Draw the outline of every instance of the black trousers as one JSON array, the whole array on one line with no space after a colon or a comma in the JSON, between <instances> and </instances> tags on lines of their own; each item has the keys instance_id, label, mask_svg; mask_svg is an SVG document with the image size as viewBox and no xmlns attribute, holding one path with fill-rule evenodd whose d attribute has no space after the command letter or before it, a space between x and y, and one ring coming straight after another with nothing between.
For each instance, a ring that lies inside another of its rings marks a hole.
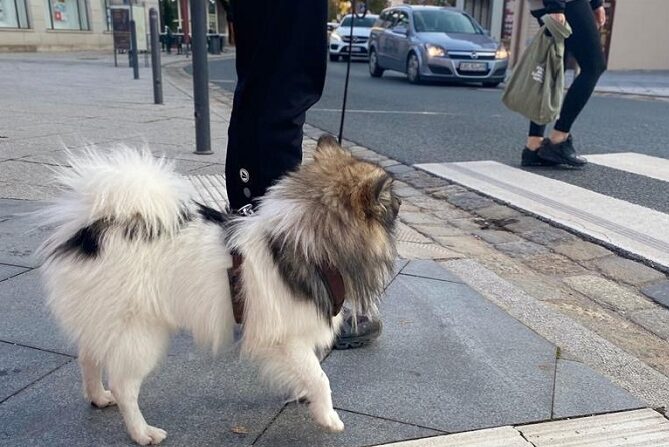
<instances>
[{"instance_id":1,"label":"black trousers","mask_svg":"<svg viewBox=\"0 0 669 447\"><path fill-rule=\"evenodd\" d=\"M303 126L307 109L320 99L324 85L327 63L327 0L238 0L233 2L236 55L237 82L228 134L228 143L226 159L226 186L231 208L238 209L264 194L268 188L286 173L298 167L302 159Z\"/></svg>"},{"instance_id":2,"label":"black trousers","mask_svg":"<svg viewBox=\"0 0 669 447\"><path fill-rule=\"evenodd\" d=\"M600 40L600 36L589 1L585 0L578 0L566 3L565 16L572 29L572 35L565 42L566 51L570 53L576 60L580 68L580 72L571 85L564 99L559 118L554 127L558 131L569 133L574 122L587 103L593 92L599 78L606 69L606 64ZM530 125L529 136L543 137L546 127L532 122ZM534 14L536 16L542 13Z\"/></svg>"}]
</instances>

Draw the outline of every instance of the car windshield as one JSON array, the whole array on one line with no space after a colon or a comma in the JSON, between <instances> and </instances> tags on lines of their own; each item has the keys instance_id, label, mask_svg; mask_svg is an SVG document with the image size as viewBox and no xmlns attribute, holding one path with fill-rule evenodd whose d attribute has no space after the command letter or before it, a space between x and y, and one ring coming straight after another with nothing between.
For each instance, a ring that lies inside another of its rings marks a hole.
<instances>
[{"instance_id":1,"label":"car windshield","mask_svg":"<svg viewBox=\"0 0 669 447\"><path fill-rule=\"evenodd\" d=\"M363 18L354 18L354 27L362 27L369 28L373 27L376 21L376 17L367 16ZM352 18L353 17L349 16L344 18L340 25L342 27L350 27Z\"/></svg>"},{"instance_id":2,"label":"car windshield","mask_svg":"<svg viewBox=\"0 0 669 447\"><path fill-rule=\"evenodd\" d=\"M460 12L444 10L425 10L414 12L414 25L417 32L434 32L472 34L482 34L482 30L466 15Z\"/></svg>"}]
</instances>

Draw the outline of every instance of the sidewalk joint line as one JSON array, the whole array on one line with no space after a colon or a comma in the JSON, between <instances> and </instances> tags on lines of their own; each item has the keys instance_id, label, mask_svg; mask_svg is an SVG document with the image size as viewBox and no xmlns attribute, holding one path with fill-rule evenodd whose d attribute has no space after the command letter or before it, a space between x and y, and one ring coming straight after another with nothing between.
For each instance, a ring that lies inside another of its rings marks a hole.
<instances>
[{"instance_id":1,"label":"sidewalk joint line","mask_svg":"<svg viewBox=\"0 0 669 447\"><path fill-rule=\"evenodd\" d=\"M276 420L283 412L287 407L290 402L286 402L279 411L269 422L264 428L259 435L255 438L251 444L251 446L254 446L266 432L273 424Z\"/></svg>"},{"instance_id":2,"label":"sidewalk joint line","mask_svg":"<svg viewBox=\"0 0 669 447\"><path fill-rule=\"evenodd\" d=\"M404 273L400 272L400 275L416 278L433 280L436 281L445 282L453 284L461 285L465 285L465 283L456 281L439 278L436 278L428 276L424 276L417 274L408 273Z\"/></svg>"},{"instance_id":3,"label":"sidewalk joint line","mask_svg":"<svg viewBox=\"0 0 669 447\"><path fill-rule=\"evenodd\" d=\"M69 354L48 349L29 345L17 342L10 341L4 340L0 340L0 343L23 347L24 348L31 349L48 353L55 354L67 357L71 359L77 358L76 356Z\"/></svg>"},{"instance_id":4,"label":"sidewalk joint line","mask_svg":"<svg viewBox=\"0 0 669 447\"><path fill-rule=\"evenodd\" d=\"M451 434L455 434L455 432L449 432L439 428L431 427L409 422L399 420L381 416L369 414L364 412L349 409L341 407L335 406L334 409L354 414L387 421L416 427L429 430L436 431L442 434L446 435Z\"/></svg>"},{"instance_id":5,"label":"sidewalk joint line","mask_svg":"<svg viewBox=\"0 0 669 447\"><path fill-rule=\"evenodd\" d=\"M27 385L16 391L4 399L0 400L0 405L15 396L27 389L48 376L65 366L71 363L74 359L70 359L65 362L57 367L46 373Z\"/></svg>"},{"instance_id":6,"label":"sidewalk joint line","mask_svg":"<svg viewBox=\"0 0 669 447\"><path fill-rule=\"evenodd\" d=\"M550 419L553 420L554 416L555 399L556 391L557 371L558 365L558 361L560 357L560 349L557 345L555 351L554 366L554 370L552 386L551 401L550 415Z\"/></svg>"}]
</instances>

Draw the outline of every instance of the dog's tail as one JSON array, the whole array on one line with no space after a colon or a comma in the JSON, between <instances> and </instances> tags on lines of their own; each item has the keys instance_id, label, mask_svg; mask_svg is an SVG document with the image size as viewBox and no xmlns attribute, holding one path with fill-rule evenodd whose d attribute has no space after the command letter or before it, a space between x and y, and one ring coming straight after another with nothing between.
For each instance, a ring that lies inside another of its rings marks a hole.
<instances>
[{"instance_id":1,"label":"dog's tail","mask_svg":"<svg viewBox=\"0 0 669 447\"><path fill-rule=\"evenodd\" d=\"M40 249L41 256L48 256L69 243L86 242L76 240L99 236L102 231L111 227L122 229L129 238L149 238L176 233L188 217L188 203L193 194L192 187L188 181L174 173L174 167L163 158L155 158L147 149L139 150L124 146L118 146L106 152L91 147L80 154L69 153L66 166L55 168L55 180L62 189L62 194L41 212L42 223L55 227L55 231Z\"/></svg>"}]
</instances>

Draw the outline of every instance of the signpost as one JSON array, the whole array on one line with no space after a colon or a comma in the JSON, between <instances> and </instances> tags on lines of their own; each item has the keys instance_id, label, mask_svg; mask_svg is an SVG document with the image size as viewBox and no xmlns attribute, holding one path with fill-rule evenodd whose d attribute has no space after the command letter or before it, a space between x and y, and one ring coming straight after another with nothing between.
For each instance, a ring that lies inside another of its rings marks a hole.
<instances>
[{"instance_id":1,"label":"signpost","mask_svg":"<svg viewBox=\"0 0 669 447\"><path fill-rule=\"evenodd\" d=\"M119 50L128 51L132 50L131 49L130 14L128 8L116 7L111 7L110 10L111 14L114 52L114 60L115 66L118 66L117 57L117 53Z\"/></svg>"}]
</instances>

